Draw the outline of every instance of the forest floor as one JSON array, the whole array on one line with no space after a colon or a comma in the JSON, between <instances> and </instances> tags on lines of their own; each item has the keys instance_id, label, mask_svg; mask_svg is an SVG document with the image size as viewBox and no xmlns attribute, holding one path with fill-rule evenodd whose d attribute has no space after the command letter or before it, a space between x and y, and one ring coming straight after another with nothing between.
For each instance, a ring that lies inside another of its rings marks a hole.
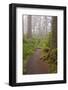
<instances>
[{"instance_id":1,"label":"forest floor","mask_svg":"<svg viewBox=\"0 0 68 90\"><path fill-rule=\"evenodd\" d=\"M46 61L44 64L44 61L40 59L41 55L41 48L36 48L35 52L34 53L29 59L27 65L27 74L42 74L49 73L49 65Z\"/></svg>"}]
</instances>

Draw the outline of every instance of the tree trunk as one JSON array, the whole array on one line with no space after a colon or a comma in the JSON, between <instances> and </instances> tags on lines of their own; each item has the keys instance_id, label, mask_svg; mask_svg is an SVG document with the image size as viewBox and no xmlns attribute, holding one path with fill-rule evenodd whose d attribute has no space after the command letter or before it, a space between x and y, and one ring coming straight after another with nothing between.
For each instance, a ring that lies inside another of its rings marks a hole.
<instances>
[{"instance_id":1,"label":"tree trunk","mask_svg":"<svg viewBox=\"0 0 68 90\"><path fill-rule=\"evenodd\" d=\"M32 38L32 18L30 14L27 18L29 18L27 20L28 24L27 22L28 26L27 29L28 27L27 34L27 38Z\"/></svg>"},{"instance_id":2,"label":"tree trunk","mask_svg":"<svg viewBox=\"0 0 68 90\"><path fill-rule=\"evenodd\" d=\"M53 16L52 21L52 48L57 48L57 17L55 16Z\"/></svg>"}]
</instances>

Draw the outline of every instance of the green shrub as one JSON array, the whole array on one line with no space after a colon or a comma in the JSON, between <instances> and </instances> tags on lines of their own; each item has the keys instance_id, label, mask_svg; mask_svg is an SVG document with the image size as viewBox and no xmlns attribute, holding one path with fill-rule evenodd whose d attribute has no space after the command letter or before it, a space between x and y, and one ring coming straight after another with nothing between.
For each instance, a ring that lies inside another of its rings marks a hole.
<instances>
[{"instance_id":1,"label":"green shrub","mask_svg":"<svg viewBox=\"0 0 68 90\"><path fill-rule=\"evenodd\" d=\"M57 49L56 48L52 49L48 48L46 48L42 50L42 57L39 59L45 62L43 63L47 62L48 63L50 68L49 67L49 72L52 73L56 73L57 71Z\"/></svg>"},{"instance_id":2,"label":"green shrub","mask_svg":"<svg viewBox=\"0 0 68 90\"><path fill-rule=\"evenodd\" d=\"M51 50L49 60L50 58L51 63L57 63L57 49L55 48Z\"/></svg>"},{"instance_id":3,"label":"green shrub","mask_svg":"<svg viewBox=\"0 0 68 90\"><path fill-rule=\"evenodd\" d=\"M47 61L48 65L49 63L50 68L50 72L56 72L57 68L57 49L56 48L52 49L51 46L52 48L52 34L50 31L47 36L43 38L33 38L29 39L25 37L24 36L23 45L23 56L24 62L23 60L24 66L24 73L26 73L27 72L26 67L27 61L28 63L29 58L34 52L36 48L41 48L41 52L42 50L41 54L42 52L40 59L40 60Z\"/></svg>"}]
</instances>

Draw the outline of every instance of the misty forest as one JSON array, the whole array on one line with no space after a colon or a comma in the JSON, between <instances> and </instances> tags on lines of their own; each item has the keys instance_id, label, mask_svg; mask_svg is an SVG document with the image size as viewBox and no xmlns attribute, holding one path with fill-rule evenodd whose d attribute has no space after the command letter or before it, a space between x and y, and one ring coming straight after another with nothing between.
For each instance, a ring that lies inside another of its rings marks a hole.
<instances>
[{"instance_id":1,"label":"misty forest","mask_svg":"<svg viewBox=\"0 0 68 90\"><path fill-rule=\"evenodd\" d=\"M23 74L27 75L28 74L44 74L53 73L57 73L57 16L52 16L36 15L23 15L22 18L22 23L23 27L22 25L23 29L22 27L23 35L23 41L22 39L23 43L22 41L23 45L22 43L23 49L23 66L22 64L23 68L22 66L23 70L22 68L23 72Z\"/></svg>"}]
</instances>

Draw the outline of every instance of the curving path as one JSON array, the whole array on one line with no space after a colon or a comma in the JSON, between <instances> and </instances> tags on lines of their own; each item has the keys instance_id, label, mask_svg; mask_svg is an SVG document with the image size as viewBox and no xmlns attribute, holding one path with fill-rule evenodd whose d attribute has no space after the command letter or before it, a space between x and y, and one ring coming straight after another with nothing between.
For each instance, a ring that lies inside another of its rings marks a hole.
<instances>
[{"instance_id":1,"label":"curving path","mask_svg":"<svg viewBox=\"0 0 68 90\"><path fill-rule=\"evenodd\" d=\"M49 72L49 67L48 63L44 62L45 61L40 60L41 53L41 49L39 48L38 47L35 51L35 53L30 57L28 62L27 65L27 74L45 74Z\"/></svg>"}]
</instances>

